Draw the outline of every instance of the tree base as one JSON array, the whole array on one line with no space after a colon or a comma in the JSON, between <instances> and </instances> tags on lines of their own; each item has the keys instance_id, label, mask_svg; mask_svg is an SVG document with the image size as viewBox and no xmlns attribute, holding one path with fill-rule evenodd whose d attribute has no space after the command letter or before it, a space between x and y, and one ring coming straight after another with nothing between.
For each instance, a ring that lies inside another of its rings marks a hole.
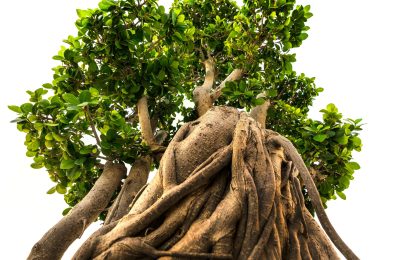
<instances>
[{"instance_id":1,"label":"tree base","mask_svg":"<svg viewBox=\"0 0 400 260\"><path fill-rule=\"evenodd\" d=\"M214 107L197 120L181 127L167 149L161 161L157 175L136 200L129 213L120 220L106 225L87 240L74 257L76 259L128 259L157 258L168 259L172 258L193 259L339 259L332 244L326 235L306 209L297 170L293 163L285 158L283 148L256 122L246 114L229 107Z\"/></svg>"}]
</instances>

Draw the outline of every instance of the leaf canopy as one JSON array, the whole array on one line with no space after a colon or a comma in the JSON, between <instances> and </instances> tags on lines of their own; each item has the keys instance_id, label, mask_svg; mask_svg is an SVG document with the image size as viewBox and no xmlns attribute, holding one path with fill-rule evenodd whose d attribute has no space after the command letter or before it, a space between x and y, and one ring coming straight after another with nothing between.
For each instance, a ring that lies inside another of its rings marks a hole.
<instances>
[{"instance_id":1,"label":"leaf canopy","mask_svg":"<svg viewBox=\"0 0 400 260\"><path fill-rule=\"evenodd\" d=\"M292 66L296 59L293 49L299 47L308 36L306 22L311 17L310 6L296 5L294 0L263 1L246 1L241 5L229 0L175 0L169 11L154 0L102 0L96 9L77 10L77 35L68 37L54 59L60 61L60 65L53 68L53 80L34 91L28 91L30 101L19 106L8 106L12 111L18 113L17 128L26 134L27 156L33 158L32 168L45 168L56 185L47 192L64 194L67 205L73 206L82 199L95 182L101 172L101 158L132 164L138 156L149 153L149 149L142 140L138 123L136 103L144 95L148 96L150 116L157 119L156 129L168 132L167 144L182 122L196 119L196 114L193 108L193 89L202 84L204 75L203 60L211 55L214 59L218 73L215 84L221 83L235 69L239 68L245 71L245 76L240 80L227 83L217 104L249 109L269 99L272 105L268 114L267 127L285 135L296 144L308 167L314 171L316 182L324 202L336 198L335 194L344 199L344 193L359 165L352 161L352 151L360 151L362 144L357 132L361 130L360 120L344 120L334 105L330 104L323 111L323 121L312 120L306 116L313 100L323 89L316 86L313 78L294 72ZM256 98L260 93L264 93L265 98Z\"/></svg>"}]
</instances>

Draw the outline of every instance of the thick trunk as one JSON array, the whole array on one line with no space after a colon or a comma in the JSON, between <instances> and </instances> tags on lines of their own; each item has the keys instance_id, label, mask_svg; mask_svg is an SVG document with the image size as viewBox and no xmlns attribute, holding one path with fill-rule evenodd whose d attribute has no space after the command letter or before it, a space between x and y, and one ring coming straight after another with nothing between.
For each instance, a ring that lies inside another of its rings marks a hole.
<instances>
[{"instance_id":1,"label":"thick trunk","mask_svg":"<svg viewBox=\"0 0 400 260\"><path fill-rule=\"evenodd\" d=\"M211 109L199 119L183 126L170 143L160 163L159 171L154 179L135 200L130 212L116 223L111 224L90 238L75 255L74 259L132 259L145 257L168 259L182 258L213 259L339 259L331 242L306 209L297 170L297 160L290 157L286 147L279 144L268 131L246 114L228 107L217 107ZM328 229L328 234L333 231Z\"/></svg>"},{"instance_id":2,"label":"thick trunk","mask_svg":"<svg viewBox=\"0 0 400 260\"><path fill-rule=\"evenodd\" d=\"M28 259L47 259L51 260L60 259L65 251L75 239L79 238L88 226L97 219L98 215L103 211L108 204L113 194L119 185L121 180L126 175L126 169L124 165L107 162L102 174L96 182L91 190L80 203L79 203L63 218L44 235L33 247Z\"/></svg>"}]
</instances>

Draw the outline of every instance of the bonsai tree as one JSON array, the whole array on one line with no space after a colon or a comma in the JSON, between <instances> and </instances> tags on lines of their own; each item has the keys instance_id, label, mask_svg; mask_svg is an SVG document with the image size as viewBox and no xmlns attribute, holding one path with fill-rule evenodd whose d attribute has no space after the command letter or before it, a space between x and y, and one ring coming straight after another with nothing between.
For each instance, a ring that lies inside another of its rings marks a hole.
<instances>
[{"instance_id":1,"label":"bonsai tree","mask_svg":"<svg viewBox=\"0 0 400 260\"><path fill-rule=\"evenodd\" d=\"M258 1L244 1L241 5L229 0L176 0L168 11L154 0L102 0L96 9L78 10L77 36L69 36L54 59L60 61L60 65L54 68L54 80L33 91L27 91L30 97L29 102L9 108L17 113L16 128L26 134L27 156L33 158L32 169L45 168L54 184L47 193L62 193L68 206L63 213L64 217L33 246L29 259L59 259L71 243L95 220L104 221L103 226L86 241L75 255L75 259L175 258L250 259L317 259L338 258L334 245L349 259L358 259L336 233L324 211L328 201L337 197L346 198L344 193L359 166L352 158L352 151L360 151L362 145L358 133L361 129L360 120L344 119L332 103L322 110L323 121L309 119L307 115L314 98L323 90L315 85L314 79L292 71L292 65L296 58L293 52L308 36L306 22L312 15L309 6L296 6L294 0ZM149 171L157 171L155 177L148 183ZM326 234L313 218L315 212Z\"/></svg>"}]
</instances>

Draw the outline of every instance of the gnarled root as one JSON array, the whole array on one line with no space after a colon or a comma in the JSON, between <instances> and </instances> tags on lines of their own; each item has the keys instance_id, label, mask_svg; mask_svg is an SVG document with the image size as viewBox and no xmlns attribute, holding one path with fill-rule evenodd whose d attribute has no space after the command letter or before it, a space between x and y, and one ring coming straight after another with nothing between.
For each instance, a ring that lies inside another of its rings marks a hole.
<instances>
[{"instance_id":1,"label":"gnarled root","mask_svg":"<svg viewBox=\"0 0 400 260\"><path fill-rule=\"evenodd\" d=\"M143 258L182 259L338 259L335 250L327 237L306 209L300 183L297 177L298 171L294 164L286 158L284 149L269 138L259 124L247 115L226 107L219 107L211 109L197 121L188 124L178 131L177 136L170 144L161 162L158 174L136 201L129 213L122 218L117 224L94 237L77 252L74 259L139 259Z\"/></svg>"}]
</instances>

